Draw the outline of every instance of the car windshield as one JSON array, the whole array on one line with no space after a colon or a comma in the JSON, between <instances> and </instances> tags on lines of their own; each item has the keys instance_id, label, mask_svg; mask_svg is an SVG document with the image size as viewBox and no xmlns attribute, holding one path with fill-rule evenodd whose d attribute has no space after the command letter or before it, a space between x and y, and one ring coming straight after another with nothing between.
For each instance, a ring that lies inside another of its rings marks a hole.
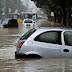
<instances>
[{"instance_id":1,"label":"car windshield","mask_svg":"<svg viewBox=\"0 0 72 72\"><path fill-rule=\"evenodd\" d=\"M21 40L27 39L29 37L37 30L33 28L33 29L30 30L23 35L20 39Z\"/></svg>"},{"instance_id":2,"label":"car windshield","mask_svg":"<svg viewBox=\"0 0 72 72\"><path fill-rule=\"evenodd\" d=\"M2 24L7 24L9 20L10 19L4 19L2 22Z\"/></svg>"},{"instance_id":3,"label":"car windshield","mask_svg":"<svg viewBox=\"0 0 72 72\"><path fill-rule=\"evenodd\" d=\"M24 23L32 23L32 20L25 20Z\"/></svg>"}]
</instances>

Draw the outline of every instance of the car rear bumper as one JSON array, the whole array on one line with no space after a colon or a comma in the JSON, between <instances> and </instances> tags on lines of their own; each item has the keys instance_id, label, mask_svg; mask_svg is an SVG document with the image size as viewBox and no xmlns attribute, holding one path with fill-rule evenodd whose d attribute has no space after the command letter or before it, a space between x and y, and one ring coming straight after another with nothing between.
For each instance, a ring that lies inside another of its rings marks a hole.
<instances>
[{"instance_id":1,"label":"car rear bumper","mask_svg":"<svg viewBox=\"0 0 72 72\"><path fill-rule=\"evenodd\" d=\"M26 54L20 53L19 54L16 50L15 54L15 58L26 58L27 57Z\"/></svg>"},{"instance_id":2,"label":"car rear bumper","mask_svg":"<svg viewBox=\"0 0 72 72\"><path fill-rule=\"evenodd\" d=\"M30 26L30 24L26 24L26 26Z\"/></svg>"}]
</instances>

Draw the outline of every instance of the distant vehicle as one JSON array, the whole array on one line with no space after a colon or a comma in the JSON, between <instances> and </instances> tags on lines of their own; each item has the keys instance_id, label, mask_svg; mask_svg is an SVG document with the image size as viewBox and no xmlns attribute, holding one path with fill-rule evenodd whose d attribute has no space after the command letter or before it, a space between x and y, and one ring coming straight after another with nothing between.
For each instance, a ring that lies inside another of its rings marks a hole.
<instances>
[{"instance_id":1,"label":"distant vehicle","mask_svg":"<svg viewBox=\"0 0 72 72\"><path fill-rule=\"evenodd\" d=\"M32 19L34 22L35 24L37 20L37 13L35 12L24 12L23 14L22 12L22 17L23 15L24 19Z\"/></svg>"},{"instance_id":2,"label":"distant vehicle","mask_svg":"<svg viewBox=\"0 0 72 72\"><path fill-rule=\"evenodd\" d=\"M45 16L38 16L37 19L49 19Z\"/></svg>"},{"instance_id":3,"label":"distant vehicle","mask_svg":"<svg viewBox=\"0 0 72 72\"><path fill-rule=\"evenodd\" d=\"M2 20L1 21L1 27L3 27L3 25L7 25L9 20L12 18L7 18Z\"/></svg>"},{"instance_id":4,"label":"distant vehicle","mask_svg":"<svg viewBox=\"0 0 72 72\"><path fill-rule=\"evenodd\" d=\"M22 24L23 22L24 21L20 18L17 19L18 24Z\"/></svg>"},{"instance_id":5,"label":"distant vehicle","mask_svg":"<svg viewBox=\"0 0 72 72\"><path fill-rule=\"evenodd\" d=\"M6 18L8 19L4 19L2 22L3 27L5 28L14 27L18 27L18 23L16 19Z\"/></svg>"},{"instance_id":6,"label":"distant vehicle","mask_svg":"<svg viewBox=\"0 0 72 72\"><path fill-rule=\"evenodd\" d=\"M4 26L4 24L8 24L8 21L12 18L7 18L1 21L3 22L1 22Z\"/></svg>"},{"instance_id":7,"label":"distant vehicle","mask_svg":"<svg viewBox=\"0 0 72 72\"><path fill-rule=\"evenodd\" d=\"M3 20L0 20L0 25L2 21Z\"/></svg>"},{"instance_id":8,"label":"distant vehicle","mask_svg":"<svg viewBox=\"0 0 72 72\"><path fill-rule=\"evenodd\" d=\"M2 20L0 20L0 27L2 27Z\"/></svg>"},{"instance_id":9,"label":"distant vehicle","mask_svg":"<svg viewBox=\"0 0 72 72\"><path fill-rule=\"evenodd\" d=\"M24 26L33 26L34 23L32 19L24 19L23 22Z\"/></svg>"},{"instance_id":10,"label":"distant vehicle","mask_svg":"<svg viewBox=\"0 0 72 72\"><path fill-rule=\"evenodd\" d=\"M17 58L20 57L24 58L33 57L33 58L38 57L40 58L45 57L43 58L52 57L72 57L72 29L60 28L40 28L38 29L33 29L24 34L19 40L17 44L17 48L15 53L15 57Z\"/></svg>"},{"instance_id":11,"label":"distant vehicle","mask_svg":"<svg viewBox=\"0 0 72 72\"><path fill-rule=\"evenodd\" d=\"M17 20L19 18L20 14L18 13L13 13L11 17L12 18Z\"/></svg>"}]
</instances>

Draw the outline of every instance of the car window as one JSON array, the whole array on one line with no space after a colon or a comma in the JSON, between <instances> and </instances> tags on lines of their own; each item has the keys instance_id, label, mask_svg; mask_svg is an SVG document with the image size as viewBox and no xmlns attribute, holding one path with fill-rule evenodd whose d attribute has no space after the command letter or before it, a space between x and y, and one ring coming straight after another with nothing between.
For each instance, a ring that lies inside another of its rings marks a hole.
<instances>
[{"instance_id":1,"label":"car window","mask_svg":"<svg viewBox=\"0 0 72 72\"><path fill-rule=\"evenodd\" d=\"M25 20L24 23L32 23L32 21L30 20Z\"/></svg>"},{"instance_id":2,"label":"car window","mask_svg":"<svg viewBox=\"0 0 72 72\"><path fill-rule=\"evenodd\" d=\"M36 41L48 43L59 44L61 44L61 32L57 31L59 32L55 31L47 31L49 32L45 32L37 36L34 40Z\"/></svg>"},{"instance_id":3,"label":"car window","mask_svg":"<svg viewBox=\"0 0 72 72\"><path fill-rule=\"evenodd\" d=\"M72 46L72 32L70 31L66 31L68 32L64 32L64 37L65 45Z\"/></svg>"},{"instance_id":4,"label":"car window","mask_svg":"<svg viewBox=\"0 0 72 72\"><path fill-rule=\"evenodd\" d=\"M32 29L30 30L23 35L20 39L21 40L27 39L27 38L33 34L36 30L37 29Z\"/></svg>"},{"instance_id":5,"label":"car window","mask_svg":"<svg viewBox=\"0 0 72 72\"><path fill-rule=\"evenodd\" d=\"M0 20L0 25L2 21L3 20Z\"/></svg>"},{"instance_id":6,"label":"car window","mask_svg":"<svg viewBox=\"0 0 72 72\"><path fill-rule=\"evenodd\" d=\"M2 21L2 24L7 24L9 20L10 19L6 19Z\"/></svg>"}]
</instances>

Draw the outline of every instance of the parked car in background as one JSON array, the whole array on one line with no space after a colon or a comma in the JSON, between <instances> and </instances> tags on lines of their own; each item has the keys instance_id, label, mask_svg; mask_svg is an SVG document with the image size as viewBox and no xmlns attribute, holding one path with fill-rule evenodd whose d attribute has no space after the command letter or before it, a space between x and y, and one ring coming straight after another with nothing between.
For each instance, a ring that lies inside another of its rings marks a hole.
<instances>
[{"instance_id":1,"label":"parked car in background","mask_svg":"<svg viewBox=\"0 0 72 72\"><path fill-rule=\"evenodd\" d=\"M33 26L34 24L33 20L31 19L24 19L23 22L24 26Z\"/></svg>"},{"instance_id":2,"label":"parked car in background","mask_svg":"<svg viewBox=\"0 0 72 72\"><path fill-rule=\"evenodd\" d=\"M72 29L62 28L40 28L38 29L32 29L34 30L32 33L32 30L29 31L22 36L19 40L17 44L17 48L15 53L15 57L17 58L20 57L24 58L33 57L33 58L38 57L42 58L43 56L44 58L51 57L72 57Z\"/></svg>"},{"instance_id":3,"label":"parked car in background","mask_svg":"<svg viewBox=\"0 0 72 72\"><path fill-rule=\"evenodd\" d=\"M23 22L24 21L20 18L17 19L18 24L22 24Z\"/></svg>"}]
</instances>

